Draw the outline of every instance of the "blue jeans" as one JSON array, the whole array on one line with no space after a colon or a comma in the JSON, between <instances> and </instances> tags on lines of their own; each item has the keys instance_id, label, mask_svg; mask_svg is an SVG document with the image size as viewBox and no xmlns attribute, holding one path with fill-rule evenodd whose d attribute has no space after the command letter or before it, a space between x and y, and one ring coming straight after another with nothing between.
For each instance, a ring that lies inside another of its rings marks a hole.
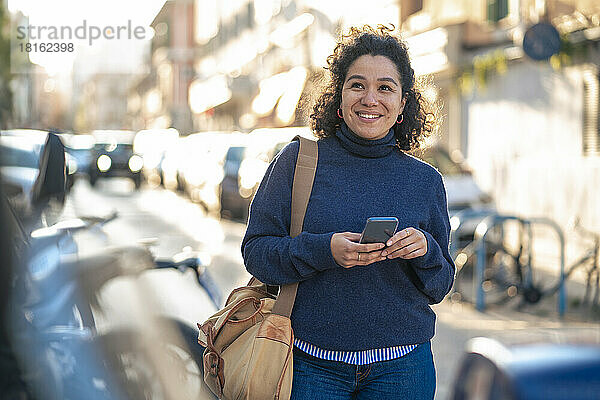
<instances>
[{"instance_id":1,"label":"blue jeans","mask_svg":"<svg viewBox=\"0 0 600 400\"><path fill-rule=\"evenodd\" d=\"M436 384L435 371L430 342L425 342L401 358L359 366L333 361L323 360L309 355L294 347L293 371L294 370L291 400L300 400L377 399L401 399L430 400L434 398Z\"/></svg>"}]
</instances>

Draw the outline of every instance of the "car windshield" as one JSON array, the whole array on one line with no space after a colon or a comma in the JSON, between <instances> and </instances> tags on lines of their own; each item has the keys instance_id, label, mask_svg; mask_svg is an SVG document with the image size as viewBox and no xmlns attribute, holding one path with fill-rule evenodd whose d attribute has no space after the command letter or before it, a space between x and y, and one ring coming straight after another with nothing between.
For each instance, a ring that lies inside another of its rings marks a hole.
<instances>
[{"instance_id":1,"label":"car windshield","mask_svg":"<svg viewBox=\"0 0 600 400\"><path fill-rule=\"evenodd\" d=\"M33 150L28 150L4 145L0 145L0 166L6 167L9 166L33 168L39 168L39 153Z\"/></svg>"},{"instance_id":2,"label":"car windshield","mask_svg":"<svg viewBox=\"0 0 600 400\"><path fill-rule=\"evenodd\" d=\"M444 176L463 175L468 173L458 163L454 162L446 152L436 147L434 147L426 150L424 154L418 157L435 167Z\"/></svg>"},{"instance_id":3,"label":"car windshield","mask_svg":"<svg viewBox=\"0 0 600 400\"><path fill-rule=\"evenodd\" d=\"M103 144L98 144L94 147L97 151L111 153L133 153L133 144L113 143L101 143Z\"/></svg>"}]
</instances>

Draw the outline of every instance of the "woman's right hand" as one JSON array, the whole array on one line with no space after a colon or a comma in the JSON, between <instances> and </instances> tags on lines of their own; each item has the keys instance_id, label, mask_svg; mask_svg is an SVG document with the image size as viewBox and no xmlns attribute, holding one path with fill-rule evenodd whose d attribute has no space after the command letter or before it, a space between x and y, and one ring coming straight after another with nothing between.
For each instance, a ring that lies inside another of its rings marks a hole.
<instances>
[{"instance_id":1,"label":"woman's right hand","mask_svg":"<svg viewBox=\"0 0 600 400\"><path fill-rule=\"evenodd\" d=\"M330 245L334 260L341 266L345 268L350 268L359 265L367 265L379 261L385 260L387 258L380 255L385 246L383 243L375 243L363 244L359 243L361 234L349 232L342 232L333 234Z\"/></svg>"}]
</instances>

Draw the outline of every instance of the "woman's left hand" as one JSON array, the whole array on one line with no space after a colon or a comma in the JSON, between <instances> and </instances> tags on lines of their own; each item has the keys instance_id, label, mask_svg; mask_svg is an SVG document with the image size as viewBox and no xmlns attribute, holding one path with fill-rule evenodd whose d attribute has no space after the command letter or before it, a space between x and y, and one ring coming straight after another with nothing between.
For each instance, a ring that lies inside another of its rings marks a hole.
<instances>
[{"instance_id":1,"label":"woman's left hand","mask_svg":"<svg viewBox=\"0 0 600 400\"><path fill-rule=\"evenodd\" d=\"M395 234L386 242L386 246L381 255L385 256L389 259L397 258L410 259L422 256L427 253L427 240L423 232L413 227L409 227L399 231Z\"/></svg>"}]
</instances>

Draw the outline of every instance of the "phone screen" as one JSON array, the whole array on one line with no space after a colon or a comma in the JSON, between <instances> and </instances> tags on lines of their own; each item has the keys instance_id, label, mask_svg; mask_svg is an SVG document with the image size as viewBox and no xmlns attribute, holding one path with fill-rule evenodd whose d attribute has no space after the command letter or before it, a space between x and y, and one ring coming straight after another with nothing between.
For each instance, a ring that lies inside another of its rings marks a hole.
<instances>
[{"instance_id":1,"label":"phone screen","mask_svg":"<svg viewBox=\"0 0 600 400\"><path fill-rule=\"evenodd\" d=\"M393 236L396 231L398 224L398 219L395 217L372 217L367 219L365 227L361 235L360 243L385 243L389 238Z\"/></svg>"}]
</instances>

